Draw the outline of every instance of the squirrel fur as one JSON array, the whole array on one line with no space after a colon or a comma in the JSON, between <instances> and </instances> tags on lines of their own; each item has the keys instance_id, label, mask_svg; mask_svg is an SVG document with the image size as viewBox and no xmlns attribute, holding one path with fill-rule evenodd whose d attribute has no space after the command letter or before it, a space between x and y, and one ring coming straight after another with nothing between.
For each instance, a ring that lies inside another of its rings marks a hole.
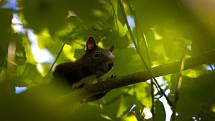
<instances>
[{"instance_id":1,"label":"squirrel fur","mask_svg":"<svg viewBox=\"0 0 215 121\"><path fill-rule=\"evenodd\" d=\"M64 81L70 85L72 86L78 83L81 83L75 88L79 88L85 85L85 82L81 82L81 80L92 75L95 75L96 77L97 78L101 76L110 71L113 66L113 63L114 57L112 53L113 47L112 47L109 49L100 48L96 43L93 37L89 37L86 43L86 50L84 55L79 59L74 62L67 62L57 65L53 73L54 78L57 78Z\"/></svg>"}]
</instances>

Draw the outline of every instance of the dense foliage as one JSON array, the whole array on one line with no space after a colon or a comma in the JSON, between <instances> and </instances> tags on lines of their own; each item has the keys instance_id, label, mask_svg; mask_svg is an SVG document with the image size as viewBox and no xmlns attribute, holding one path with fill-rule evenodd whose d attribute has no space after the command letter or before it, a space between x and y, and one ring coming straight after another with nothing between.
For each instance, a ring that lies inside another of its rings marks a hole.
<instances>
[{"instance_id":1,"label":"dense foliage","mask_svg":"<svg viewBox=\"0 0 215 121\"><path fill-rule=\"evenodd\" d=\"M5 121L84 121L101 121L111 120L116 121L120 120L124 121L140 121L144 120L149 121L159 121L170 120L181 121L195 120L212 121L215 119L215 78L214 70L215 66L215 50L215 3L211 0L105 0L0 0L0 111L0 120ZM147 72L151 75L156 75L151 68L180 61L176 66L171 68L167 68L158 78L153 77L150 81L143 80L138 83L125 86L111 90L101 100L86 103L80 102L80 100L68 94L61 94L62 88L51 88L47 86L52 79L52 75L51 70L53 65L68 61L74 61L79 58L85 52L85 41L89 36L93 36L98 42L99 46L107 48L114 44L115 49L113 53L115 56L114 68L101 79L105 80L112 75L118 77L122 77L140 72ZM186 60L197 56L201 56L203 60L207 60L185 70ZM19 88L28 89L23 92L17 92ZM207 51L214 53L208 57ZM178 71L171 71L176 67ZM171 109L167 109L170 105Z\"/></svg>"}]
</instances>

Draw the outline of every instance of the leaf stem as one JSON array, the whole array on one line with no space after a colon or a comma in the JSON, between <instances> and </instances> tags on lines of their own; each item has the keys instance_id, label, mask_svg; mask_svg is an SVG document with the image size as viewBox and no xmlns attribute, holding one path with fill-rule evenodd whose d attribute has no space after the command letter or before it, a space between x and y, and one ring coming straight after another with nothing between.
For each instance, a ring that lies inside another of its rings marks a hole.
<instances>
[{"instance_id":1,"label":"leaf stem","mask_svg":"<svg viewBox=\"0 0 215 121\"><path fill-rule=\"evenodd\" d=\"M182 83L182 77L183 77L182 73L184 69L186 57L186 52L182 58L181 57L180 65L180 69L178 75L177 73L178 76L177 81L176 90L174 98L174 102L172 108L173 114L172 112L171 121L174 121L176 116L176 106L179 99L179 93Z\"/></svg>"},{"instance_id":2,"label":"leaf stem","mask_svg":"<svg viewBox=\"0 0 215 121\"><path fill-rule=\"evenodd\" d=\"M130 27L128 22L126 18L126 14L123 6L121 0L119 0L119 5L121 9L123 16L125 20L128 31L134 44L136 48L136 50L138 54L144 65L148 71L152 76L151 81L152 82L154 81L154 83L156 86L161 93L166 99L169 105L172 106L172 103L167 96L160 86L157 81L154 77L153 75L155 74L152 73L152 69L147 64L144 58L141 53L137 43L135 40L135 38ZM145 37L144 38L144 44L146 47L147 49L147 45ZM147 53L149 61L150 63L149 55L147 51ZM152 84L154 84L152 83L150 83ZM153 115L153 112L152 113Z\"/></svg>"},{"instance_id":3,"label":"leaf stem","mask_svg":"<svg viewBox=\"0 0 215 121\"><path fill-rule=\"evenodd\" d=\"M49 70L47 74L48 75L49 75L53 68L59 57L62 52L63 49L66 43L66 40L62 45L59 51L56 56L56 57Z\"/></svg>"}]
</instances>

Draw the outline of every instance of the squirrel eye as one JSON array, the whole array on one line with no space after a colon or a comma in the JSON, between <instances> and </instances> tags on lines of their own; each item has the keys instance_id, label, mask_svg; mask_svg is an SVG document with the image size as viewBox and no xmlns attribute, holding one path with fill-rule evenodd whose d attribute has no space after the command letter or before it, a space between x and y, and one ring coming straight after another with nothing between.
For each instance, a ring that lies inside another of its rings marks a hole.
<instances>
[{"instance_id":1,"label":"squirrel eye","mask_svg":"<svg viewBox=\"0 0 215 121\"><path fill-rule=\"evenodd\" d=\"M101 56L101 52L100 51L96 51L94 56L97 57Z\"/></svg>"}]
</instances>

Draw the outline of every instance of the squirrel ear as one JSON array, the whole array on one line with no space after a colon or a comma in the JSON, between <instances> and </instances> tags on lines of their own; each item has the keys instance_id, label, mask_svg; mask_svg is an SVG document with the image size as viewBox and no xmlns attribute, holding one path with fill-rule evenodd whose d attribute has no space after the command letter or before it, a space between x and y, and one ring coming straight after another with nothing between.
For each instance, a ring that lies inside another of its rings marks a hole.
<instances>
[{"instance_id":1,"label":"squirrel ear","mask_svg":"<svg viewBox=\"0 0 215 121\"><path fill-rule=\"evenodd\" d=\"M86 44L87 50L91 50L97 47L96 43L93 37L90 36L88 39Z\"/></svg>"}]
</instances>

